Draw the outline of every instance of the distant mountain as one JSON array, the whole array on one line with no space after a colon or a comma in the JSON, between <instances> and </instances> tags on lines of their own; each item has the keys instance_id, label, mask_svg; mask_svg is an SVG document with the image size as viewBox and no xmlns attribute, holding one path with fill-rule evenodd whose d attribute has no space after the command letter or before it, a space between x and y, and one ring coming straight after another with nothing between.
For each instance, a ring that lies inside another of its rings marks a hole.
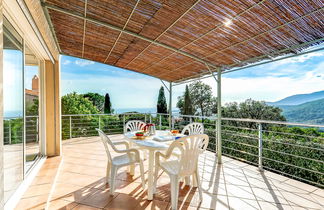
<instances>
[{"instance_id":1,"label":"distant mountain","mask_svg":"<svg viewBox=\"0 0 324 210\"><path fill-rule=\"evenodd\" d=\"M320 92L315 92L307 94L299 94L290 96L275 102L267 102L268 105L276 106L291 105L298 105L309 102L321 99L324 99L324 91L318 91Z\"/></svg>"},{"instance_id":2,"label":"distant mountain","mask_svg":"<svg viewBox=\"0 0 324 210\"><path fill-rule=\"evenodd\" d=\"M277 106L279 107L283 110L283 114L289 122L295 122L311 124L319 124L324 125L324 99L319 99L321 100L317 100L305 103L298 105L281 105Z\"/></svg>"}]
</instances>

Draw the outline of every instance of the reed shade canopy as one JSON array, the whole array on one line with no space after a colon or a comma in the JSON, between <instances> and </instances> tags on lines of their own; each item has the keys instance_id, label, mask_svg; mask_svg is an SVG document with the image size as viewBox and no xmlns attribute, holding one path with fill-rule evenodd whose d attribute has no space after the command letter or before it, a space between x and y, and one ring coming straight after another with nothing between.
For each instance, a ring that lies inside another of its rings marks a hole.
<instances>
[{"instance_id":1,"label":"reed shade canopy","mask_svg":"<svg viewBox=\"0 0 324 210\"><path fill-rule=\"evenodd\" d=\"M176 82L209 74L221 67L224 71L233 68L292 53L297 54L312 46L320 44L324 39L324 0L164 0L47 0L41 4L46 12L59 48L62 54L78 57L150 75L167 81Z\"/></svg>"}]
</instances>

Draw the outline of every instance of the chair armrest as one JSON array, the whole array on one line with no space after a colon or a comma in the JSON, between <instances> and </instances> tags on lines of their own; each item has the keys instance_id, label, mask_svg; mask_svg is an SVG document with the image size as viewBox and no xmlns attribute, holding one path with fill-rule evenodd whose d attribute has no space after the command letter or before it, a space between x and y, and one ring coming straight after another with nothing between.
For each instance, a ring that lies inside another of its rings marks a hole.
<instances>
[{"instance_id":1,"label":"chair armrest","mask_svg":"<svg viewBox=\"0 0 324 210\"><path fill-rule=\"evenodd\" d=\"M120 145L124 145L127 150L129 149L129 143L125 141L114 141L113 143L115 146Z\"/></svg>"},{"instance_id":2,"label":"chair armrest","mask_svg":"<svg viewBox=\"0 0 324 210\"><path fill-rule=\"evenodd\" d=\"M125 150L116 150L117 153L134 153L135 154L135 158L136 160L140 160L140 155L138 150L136 149L127 149Z\"/></svg>"}]
</instances>

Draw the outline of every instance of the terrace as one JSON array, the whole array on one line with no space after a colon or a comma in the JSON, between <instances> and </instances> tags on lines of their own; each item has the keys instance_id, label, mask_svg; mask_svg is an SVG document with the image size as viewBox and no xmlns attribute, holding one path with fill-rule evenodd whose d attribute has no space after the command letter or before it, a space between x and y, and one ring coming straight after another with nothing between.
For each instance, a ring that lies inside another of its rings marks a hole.
<instances>
[{"instance_id":1,"label":"terrace","mask_svg":"<svg viewBox=\"0 0 324 210\"><path fill-rule=\"evenodd\" d=\"M100 128L114 139L123 139L124 124L131 118L156 123L159 129L180 129L191 121L203 122L210 140L208 151L201 155L199 162L204 198L202 203L198 202L196 189L182 184L179 199L179 206L184 209L299 209L323 209L324 198L323 185L323 137L316 134L323 126L245 119L222 118L222 74L322 50L324 38L324 6L322 1L292 0L240 0L236 1L178 0L161 1L157 0L87 0L83 1L73 0L4 0L0 3L1 25L1 35L0 44L3 49L0 54L0 73L14 72L8 64L17 72L14 83L15 89L5 88L0 76L0 95L17 96L0 100L0 129L4 131L1 137L0 161L4 160L4 164L0 164L0 208L33 209L166 209L170 208L169 179L162 173L158 183L158 192L152 201L147 201L147 192L140 189L137 171L133 177L120 170L117 179L117 195L109 196L109 185L104 183L106 156L94 128ZM168 115L154 114L95 115L61 115L59 55L67 55L98 62L151 76L160 79L169 94L169 111ZM172 90L174 86L213 76L217 90L217 115L212 117L200 116L181 116L172 114ZM27 120L24 77L27 65L36 67L39 73L39 105L35 119ZM16 126L12 132L12 119L3 118L2 108L5 100L14 100L17 104L19 117L15 120ZM37 151L35 163L28 166L28 154L32 156ZM314 132L303 133L302 128L314 128ZM25 191L17 206L15 201ZM293 126L301 133L290 131ZM28 146L30 139L36 143ZM27 191L28 180L32 182ZM7 60L14 56L13 62Z\"/></svg>"},{"instance_id":2,"label":"terrace","mask_svg":"<svg viewBox=\"0 0 324 210\"><path fill-rule=\"evenodd\" d=\"M265 134L271 131L266 129L261 132L263 144L261 155L261 166L259 160L258 154L261 148L257 146L260 138L258 132L245 133L238 129L248 129L248 127L232 126L223 124L223 163L218 165L215 150L215 135L210 134L211 141L208 150L200 156L199 165L203 191L203 203L199 202L197 189L181 182L179 202L179 209L323 209L324 192L321 177L317 181L311 180L311 176L323 176L320 167L322 163L321 159L312 159L310 154L296 155L290 154L289 146L295 149L304 149L315 153L319 149L306 143L303 145L285 141L280 142L277 151L273 152L273 144L266 142L272 140ZM100 127L107 133L117 133L110 135L112 141L126 139L122 134L124 122L134 118L149 122L155 122L158 128L168 128L167 120L163 120L164 115L154 114L129 114L123 115L91 115L74 115L62 116L63 126L63 152L62 157L48 158L38 173L35 179L20 201L16 209L28 208L37 209L170 209L170 182L168 176L164 173L160 174L157 191L152 201L147 201L147 190L142 191L139 170L136 170L134 176L129 175L127 168L121 169L117 176L116 195L110 196L109 192L109 184L105 184L106 163L107 159L103 145L96 133L95 129ZM181 129L186 122L201 121L201 117L193 116L174 116L172 126ZM215 133L215 119L205 117L204 122L206 133ZM320 164L303 168L297 163L305 160L309 162L314 161ZM309 177L288 172L302 172L309 173ZM236 135L244 141L232 143ZM289 159L279 157L272 157L273 154L282 154ZM275 122L262 121L264 127ZM294 134L286 132L287 138L291 140ZM147 175L147 159L144 163L146 177ZM260 121L249 121L258 125ZM321 148L317 154L323 153L323 148ZM295 124L294 126L312 126ZM305 138L314 138L309 135ZM105 118L110 120L107 124ZM273 164L280 160L279 164ZM268 170L260 170L262 167Z\"/></svg>"}]
</instances>

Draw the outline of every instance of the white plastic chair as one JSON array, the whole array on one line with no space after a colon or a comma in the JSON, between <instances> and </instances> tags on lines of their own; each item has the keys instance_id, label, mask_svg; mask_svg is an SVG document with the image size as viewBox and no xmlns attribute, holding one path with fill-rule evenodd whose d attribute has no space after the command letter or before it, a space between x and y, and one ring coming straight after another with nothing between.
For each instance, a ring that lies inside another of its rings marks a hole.
<instances>
[{"instance_id":1,"label":"white plastic chair","mask_svg":"<svg viewBox=\"0 0 324 210\"><path fill-rule=\"evenodd\" d=\"M142 184L143 190L145 187L144 169L142 160L140 158L139 151L136 149L129 149L129 147L128 143L124 141L112 142L109 138L104 132L99 129L96 129L98 132L104 145L108 157L107 168L106 177L107 181L110 185L110 193L113 194L115 189L115 180L117 172L118 169L122 167L132 165L136 163L138 163L140 167L140 169ZM117 153L122 154L117 156L112 157L110 152L110 148ZM118 149L115 145L123 145L127 148L123 150ZM110 182L109 182L109 178L110 178Z\"/></svg>"},{"instance_id":2,"label":"white plastic chair","mask_svg":"<svg viewBox=\"0 0 324 210\"><path fill-rule=\"evenodd\" d=\"M131 120L129 121L125 124L124 133L129 132L134 132L143 130L146 124L145 122L138 120ZM147 151L141 151L144 158L147 159L148 155ZM133 170L130 169L130 173L132 174L134 173ZM133 147L133 145L130 146Z\"/></svg>"},{"instance_id":3,"label":"white plastic chair","mask_svg":"<svg viewBox=\"0 0 324 210\"><path fill-rule=\"evenodd\" d=\"M156 152L155 156L156 164L155 168L154 185L154 193L156 189L158 174L160 168L170 176L171 184L171 204L173 210L177 209L179 189L179 180L184 177L192 175L196 179L197 185L199 192L200 201L202 201L202 193L198 169L198 161L199 155L205 151L208 145L209 139L208 135L202 134L198 134L180 138L172 143L165 154L161 152ZM170 159L174 150L175 149L180 149L181 153L177 160ZM160 161L160 157L164 157L164 160Z\"/></svg>"},{"instance_id":4,"label":"white plastic chair","mask_svg":"<svg viewBox=\"0 0 324 210\"><path fill-rule=\"evenodd\" d=\"M185 135L187 131L188 133L188 135L199 134L204 134L204 125L202 123L198 123L194 122L195 123L191 123L185 126L182 131L181 134Z\"/></svg>"},{"instance_id":5,"label":"white plastic chair","mask_svg":"<svg viewBox=\"0 0 324 210\"><path fill-rule=\"evenodd\" d=\"M146 125L146 123L142 121L138 120L131 120L126 123L124 133L127 132L131 132L143 130L145 125Z\"/></svg>"}]
</instances>

